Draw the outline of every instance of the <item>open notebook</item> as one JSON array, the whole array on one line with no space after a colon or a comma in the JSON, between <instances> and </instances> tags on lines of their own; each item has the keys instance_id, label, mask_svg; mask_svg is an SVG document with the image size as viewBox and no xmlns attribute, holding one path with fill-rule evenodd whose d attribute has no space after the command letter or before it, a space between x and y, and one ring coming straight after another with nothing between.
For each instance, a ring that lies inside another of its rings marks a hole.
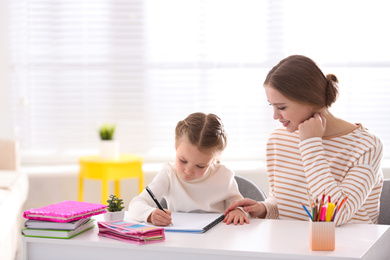
<instances>
[{"instance_id":1,"label":"open notebook","mask_svg":"<svg viewBox=\"0 0 390 260\"><path fill-rule=\"evenodd\" d=\"M179 232L200 233L204 233L219 223L223 221L224 215L220 213L190 213L176 212L172 212L172 219L173 225L168 226L164 227L166 232Z\"/></svg>"}]
</instances>

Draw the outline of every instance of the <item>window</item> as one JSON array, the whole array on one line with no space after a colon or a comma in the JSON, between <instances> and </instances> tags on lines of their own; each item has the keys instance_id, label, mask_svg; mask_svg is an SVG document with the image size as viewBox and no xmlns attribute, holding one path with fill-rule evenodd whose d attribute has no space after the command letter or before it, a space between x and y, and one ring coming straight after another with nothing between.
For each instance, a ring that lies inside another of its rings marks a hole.
<instances>
[{"instance_id":1,"label":"window","mask_svg":"<svg viewBox=\"0 0 390 260\"><path fill-rule=\"evenodd\" d=\"M215 113L222 118L229 136L229 144L223 158L227 160L262 160L265 155L265 143L270 131L280 125L272 119L272 109L268 106L262 84L268 71L281 59L292 54L302 54L313 58L326 73L333 73L340 79L340 97L332 109L336 115L354 122L359 122L371 129L390 147L390 106L386 101L390 96L390 54L387 50L390 40L385 33L390 17L386 15L382 2L370 1L318 1L200 0L97 0L93 1L67 0L9 0L12 79L12 102L15 130L20 141L24 162L74 162L78 156L97 152L99 141L97 130L102 123L114 123L117 127L116 139L120 141L121 151L140 154L148 161L164 161L172 159L174 152L174 129L177 122L193 112Z\"/></svg>"}]
</instances>

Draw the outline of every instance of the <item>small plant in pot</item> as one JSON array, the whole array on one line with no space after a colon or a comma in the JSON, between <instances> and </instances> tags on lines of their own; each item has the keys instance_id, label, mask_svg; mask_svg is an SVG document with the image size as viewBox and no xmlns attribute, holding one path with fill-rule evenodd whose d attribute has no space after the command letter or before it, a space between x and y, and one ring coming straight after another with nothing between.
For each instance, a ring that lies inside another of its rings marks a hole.
<instances>
[{"instance_id":1,"label":"small plant in pot","mask_svg":"<svg viewBox=\"0 0 390 260\"><path fill-rule=\"evenodd\" d=\"M115 125L103 124L99 129L99 133L101 140L113 140L115 131Z\"/></svg>"},{"instance_id":2,"label":"small plant in pot","mask_svg":"<svg viewBox=\"0 0 390 260\"><path fill-rule=\"evenodd\" d=\"M107 210L108 212L104 214L105 221L112 221L123 220L125 211L123 211L124 207L123 206L123 200L115 196L117 195L110 195L110 199L107 200Z\"/></svg>"},{"instance_id":3,"label":"small plant in pot","mask_svg":"<svg viewBox=\"0 0 390 260\"><path fill-rule=\"evenodd\" d=\"M100 145L100 157L103 159L115 160L119 158L119 144L118 142L114 140L114 136L116 128L116 126L115 125L107 124L103 124L99 129L99 135L101 140Z\"/></svg>"}]
</instances>

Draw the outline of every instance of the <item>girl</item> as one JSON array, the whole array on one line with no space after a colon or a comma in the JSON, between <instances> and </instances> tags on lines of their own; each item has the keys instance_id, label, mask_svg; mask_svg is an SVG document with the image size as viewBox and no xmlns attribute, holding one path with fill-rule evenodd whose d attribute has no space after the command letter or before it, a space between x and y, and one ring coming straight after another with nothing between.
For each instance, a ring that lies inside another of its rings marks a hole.
<instances>
[{"instance_id":1,"label":"girl","mask_svg":"<svg viewBox=\"0 0 390 260\"><path fill-rule=\"evenodd\" d=\"M163 211L157 208L154 202L145 190L131 201L129 205L129 209L130 217L138 221L146 221L159 226L165 226L171 223L171 211L192 212L206 212L223 213L229 204L234 201L243 198L239 192L237 184L234 178L234 172L223 165L217 160L227 145L227 137L221 119L214 114L194 113L177 124L175 134L176 161L174 165L166 163L148 186L154 193L159 202L163 197L167 200L168 210ZM242 210L236 209L228 213L225 219L236 224L238 223L242 224L246 215Z\"/></svg>"},{"instance_id":2,"label":"girl","mask_svg":"<svg viewBox=\"0 0 390 260\"><path fill-rule=\"evenodd\" d=\"M261 203L248 199L241 200L230 205L226 213L240 205L254 217L305 220L309 220L299 201L305 203L307 208L311 208L308 201L322 200L323 193L331 197L333 203L347 199L337 213L336 224L340 225L344 223L377 223L379 211L379 200L383 182L383 174L381 169L382 151L382 143L380 139L360 124L354 124L336 117L329 111L329 107L335 102L338 92L336 76L331 74L325 76L312 60L304 56L294 55L283 60L270 71L264 83L266 95L269 103L273 108L273 118L280 121L283 126L272 133L267 144L267 169L270 187L269 197L265 202Z\"/></svg>"}]
</instances>

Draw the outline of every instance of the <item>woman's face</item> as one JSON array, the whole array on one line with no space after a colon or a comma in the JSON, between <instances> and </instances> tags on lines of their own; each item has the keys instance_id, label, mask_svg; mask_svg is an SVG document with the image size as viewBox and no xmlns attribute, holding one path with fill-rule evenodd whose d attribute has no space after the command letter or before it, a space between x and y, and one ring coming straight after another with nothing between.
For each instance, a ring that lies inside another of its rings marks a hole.
<instances>
[{"instance_id":1,"label":"woman's face","mask_svg":"<svg viewBox=\"0 0 390 260\"><path fill-rule=\"evenodd\" d=\"M307 105L299 103L295 101L289 99L282 95L279 91L272 87L266 84L265 90L268 101L273 108L273 118L281 123L285 127L288 132L293 132L298 130L298 125L310 118L316 112L312 106Z\"/></svg>"}]
</instances>

